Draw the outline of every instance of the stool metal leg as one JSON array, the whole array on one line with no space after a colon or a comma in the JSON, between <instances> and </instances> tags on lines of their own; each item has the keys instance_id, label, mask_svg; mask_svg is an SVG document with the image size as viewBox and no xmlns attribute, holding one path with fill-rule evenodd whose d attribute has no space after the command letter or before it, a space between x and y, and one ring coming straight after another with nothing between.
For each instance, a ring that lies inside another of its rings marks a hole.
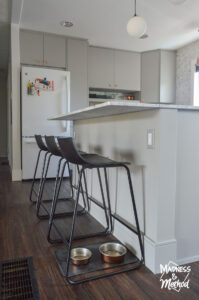
<instances>
[{"instance_id":1,"label":"stool metal leg","mask_svg":"<svg viewBox=\"0 0 199 300\"><path fill-rule=\"evenodd\" d=\"M42 150L39 150L38 154L35 168L34 173L34 174L31 186L30 194L29 198L32 203L35 202L37 202L32 200L32 195L34 188L35 181L37 172L38 166L39 161Z\"/></svg>"},{"instance_id":2,"label":"stool metal leg","mask_svg":"<svg viewBox=\"0 0 199 300\"><path fill-rule=\"evenodd\" d=\"M45 218L46 220L46 216L41 216L39 213L40 208L43 194L44 187L46 179L48 172L50 161L52 157L52 154L50 154L48 158L48 159L47 163L44 177L41 183L41 185L37 200L36 207L36 214L38 218L43 219Z\"/></svg>"},{"instance_id":3,"label":"stool metal leg","mask_svg":"<svg viewBox=\"0 0 199 300\"><path fill-rule=\"evenodd\" d=\"M85 170L83 170L83 172L84 184L86 193L87 207L88 212L90 212L90 204L88 194L87 182L85 172Z\"/></svg>"},{"instance_id":4,"label":"stool metal leg","mask_svg":"<svg viewBox=\"0 0 199 300\"><path fill-rule=\"evenodd\" d=\"M54 195L51 210L49 222L48 229L47 238L48 242L52 244L57 243L62 243L62 240L60 239L52 239L50 236L53 223L53 221L56 215L55 213L57 205L58 198L60 189L64 174L66 164L68 164L68 162L66 161L63 166L61 175L57 190L56 195L54 192ZM85 212L85 208L82 209L78 211L77 212L78 215L83 215ZM73 214L73 212L66 212L68 213L63 213L62 216L72 216Z\"/></svg>"},{"instance_id":5,"label":"stool metal leg","mask_svg":"<svg viewBox=\"0 0 199 300\"><path fill-rule=\"evenodd\" d=\"M67 161L67 166L68 170L69 178L71 189L71 194L72 192L71 198L75 197L74 196L73 186L72 181L72 172L71 172L69 163Z\"/></svg>"},{"instance_id":6,"label":"stool metal leg","mask_svg":"<svg viewBox=\"0 0 199 300\"><path fill-rule=\"evenodd\" d=\"M108 207L109 211L110 225L110 233L112 233L113 229L113 225L111 213L111 208L110 195L108 181L107 171L105 167L104 169L105 181L107 195Z\"/></svg>"},{"instance_id":7,"label":"stool metal leg","mask_svg":"<svg viewBox=\"0 0 199 300\"><path fill-rule=\"evenodd\" d=\"M104 231L93 233L88 234L84 235L76 236L72 239L76 240L81 239L94 237L99 236L105 236L109 234L110 233L109 228L109 222L106 209L105 199L101 180L100 173L98 173L100 185L102 196L105 213L105 217L107 222L107 226ZM52 243L57 243L61 242L61 240L60 239L54 240L50 237L50 233L52 228L53 223L56 209L58 194L58 192L56 196L53 200L53 203L51 212L48 230L48 234L47 237L49 242ZM82 182L82 178L85 171L85 168L79 170L79 179L81 175L81 180L78 181L78 185L79 189L77 190L78 200L79 202L79 198L78 191L80 189L79 193L83 193ZM77 215L83 215L84 211L84 208L80 211L77 210ZM55 228L58 233L61 237L63 236L57 227L55 225ZM67 237L66 239L62 240L63 243L64 241L64 243L69 240L68 239ZM74 215L74 213L70 213L70 215ZM78 203L75 203L75 208L77 204ZM68 242L66 244L68 247ZM89 191L85 192L88 193L88 192ZM62 176L61 179L62 181ZM80 188L79 186L80 183ZM58 189L59 191L59 186Z\"/></svg>"},{"instance_id":8,"label":"stool metal leg","mask_svg":"<svg viewBox=\"0 0 199 300\"><path fill-rule=\"evenodd\" d=\"M101 177L100 170L101 169L97 168L98 175L100 187L102 198L104 208L106 221L107 223L107 233L109 229L109 218L108 218L106 205L104 193L102 183Z\"/></svg>"},{"instance_id":9,"label":"stool metal leg","mask_svg":"<svg viewBox=\"0 0 199 300\"><path fill-rule=\"evenodd\" d=\"M68 276L69 270L70 259L72 244L74 232L75 227L75 223L77 214L78 203L79 201L79 197L81 186L82 175L84 170L84 168L82 168L79 173L78 188L76 199L76 201L73 216L71 231L68 245L67 258L66 275L66 279L69 280Z\"/></svg>"},{"instance_id":10,"label":"stool metal leg","mask_svg":"<svg viewBox=\"0 0 199 300\"><path fill-rule=\"evenodd\" d=\"M86 204L84 192L82 184L82 181L81 184L81 188L80 186L82 195L84 207L86 211ZM79 166L77 164L77 169L79 175L80 173Z\"/></svg>"},{"instance_id":11,"label":"stool metal leg","mask_svg":"<svg viewBox=\"0 0 199 300\"><path fill-rule=\"evenodd\" d=\"M51 211L50 215L48 228L47 237L48 242L52 244L55 243L62 243L62 240L60 239L53 240L50 236L52 227L52 223L54 218L55 213L57 204L57 201L59 194L60 189L64 174L66 163L67 165L67 161L65 161L63 165L60 179L57 190L56 188L54 194L54 195L52 203Z\"/></svg>"},{"instance_id":12,"label":"stool metal leg","mask_svg":"<svg viewBox=\"0 0 199 300\"><path fill-rule=\"evenodd\" d=\"M44 178L44 174L46 166L46 163L47 157L49 153L50 152L46 152L44 156L44 159L42 168L41 177L40 179L38 193L37 195L36 206L37 204L41 190L42 184Z\"/></svg>"},{"instance_id":13,"label":"stool metal leg","mask_svg":"<svg viewBox=\"0 0 199 300\"><path fill-rule=\"evenodd\" d=\"M126 170L128 178L129 185L131 196L133 208L134 214L136 225L138 238L140 247L141 255L142 256L141 261L145 260L144 259L144 249L142 241L141 233L139 223L137 212L137 211L134 195L133 186L132 182L129 168L125 165L123 165Z\"/></svg>"}]
</instances>

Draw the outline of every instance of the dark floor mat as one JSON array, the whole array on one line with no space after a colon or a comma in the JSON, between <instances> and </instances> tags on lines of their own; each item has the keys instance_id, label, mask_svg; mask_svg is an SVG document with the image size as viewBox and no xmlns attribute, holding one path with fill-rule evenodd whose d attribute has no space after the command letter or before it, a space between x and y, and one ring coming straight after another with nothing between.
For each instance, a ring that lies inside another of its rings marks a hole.
<instances>
[{"instance_id":1,"label":"dark floor mat","mask_svg":"<svg viewBox=\"0 0 199 300\"><path fill-rule=\"evenodd\" d=\"M39 300L40 298L35 275L34 271L33 262L31 257L27 258L5 261L0 261L0 300Z\"/></svg>"}]
</instances>

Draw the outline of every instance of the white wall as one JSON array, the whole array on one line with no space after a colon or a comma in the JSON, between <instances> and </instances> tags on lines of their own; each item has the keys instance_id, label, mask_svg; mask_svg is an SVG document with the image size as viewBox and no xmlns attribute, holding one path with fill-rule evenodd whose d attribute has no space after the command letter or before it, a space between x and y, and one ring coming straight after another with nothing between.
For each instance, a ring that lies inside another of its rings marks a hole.
<instances>
[{"instance_id":1,"label":"white wall","mask_svg":"<svg viewBox=\"0 0 199 300\"><path fill-rule=\"evenodd\" d=\"M0 71L0 157L7 157L7 104L6 85L6 73L2 71Z\"/></svg>"},{"instance_id":2,"label":"white wall","mask_svg":"<svg viewBox=\"0 0 199 300\"><path fill-rule=\"evenodd\" d=\"M177 104L183 104L192 105L193 103L193 82L194 64L196 63L196 59L199 54L199 40L196 41L182 48L178 49L177 53L176 80L176 100Z\"/></svg>"},{"instance_id":3,"label":"white wall","mask_svg":"<svg viewBox=\"0 0 199 300\"><path fill-rule=\"evenodd\" d=\"M19 25L15 24L11 24L11 84L12 90L11 94L12 100L11 99L12 105L12 160L12 180L14 181L21 180L21 143L20 120L20 55L19 32Z\"/></svg>"}]
</instances>

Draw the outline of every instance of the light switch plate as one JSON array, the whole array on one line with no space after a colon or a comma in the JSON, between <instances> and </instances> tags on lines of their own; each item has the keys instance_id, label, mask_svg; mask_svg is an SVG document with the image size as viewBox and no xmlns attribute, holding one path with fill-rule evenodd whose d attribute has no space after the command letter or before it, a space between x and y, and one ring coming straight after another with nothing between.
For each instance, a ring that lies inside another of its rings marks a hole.
<instances>
[{"instance_id":1,"label":"light switch plate","mask_svg":"<svg viewBox=\"0 0 199 300\"><path fill-rule=\"evenodd\" d=\"M155 130L153 129L147 129L147 148L150 149L154 149L155 143Z\"/></svg>"}]
</instances>

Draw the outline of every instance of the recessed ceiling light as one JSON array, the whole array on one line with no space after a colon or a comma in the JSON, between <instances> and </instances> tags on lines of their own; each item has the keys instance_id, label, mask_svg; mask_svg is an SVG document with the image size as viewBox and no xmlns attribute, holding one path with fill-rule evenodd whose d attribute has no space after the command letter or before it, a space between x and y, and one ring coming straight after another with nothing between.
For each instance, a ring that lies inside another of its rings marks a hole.
<instances>
[{"instance_id":1,"label":"recessed ceiling light","mask_svg":"<svg viewBox=\"0 0 199 300\"><path fill-rule=\"evenodd\" d=\"M62 21L60 22L61 26L66 27L68 28L73 26L73 23L70 21Z\"/></svg>"}]
</instances>

